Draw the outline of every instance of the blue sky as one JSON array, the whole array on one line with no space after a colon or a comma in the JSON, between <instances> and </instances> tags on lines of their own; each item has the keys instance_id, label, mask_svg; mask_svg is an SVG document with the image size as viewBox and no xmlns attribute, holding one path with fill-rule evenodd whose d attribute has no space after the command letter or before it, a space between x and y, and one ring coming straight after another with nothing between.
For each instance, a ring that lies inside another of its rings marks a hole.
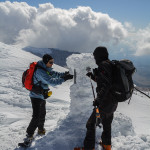
<instances>
[{"instance_id":1,"label":"blue sky","mask_svg":"<svg viewBox=\"0 0 150 150\"><path fill-rule=\"evenodd\" d=\"M111 18L117 19L119 21L123 23L126 22L130 22L137 28L142 28L147 26L150 22L150 0L10 0L10 2L18 1L19 2L26 2L30 5L33 6L38 7L39 4L43 3L47 3L49 2L53 4L54 6L54 7L66 9L72 8L76 8L78 6L89 6L91 7L93 11L100 12L108 14ZM4 1L6 0L1 0L1 2Z\"/></svg>"}]
</instances>

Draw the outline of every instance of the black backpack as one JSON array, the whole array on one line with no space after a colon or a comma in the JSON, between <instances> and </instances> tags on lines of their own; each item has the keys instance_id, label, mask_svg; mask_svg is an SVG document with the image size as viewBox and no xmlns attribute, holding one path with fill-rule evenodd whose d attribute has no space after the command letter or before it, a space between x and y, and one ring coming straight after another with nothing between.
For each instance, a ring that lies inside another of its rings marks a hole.
<instances>
[{"instance_id":1,"label":"black backpack","mask_svg":"<svg viewBox=\"0 0 150 150\"><path fill-rule=\"evenodd\" d=\"M133 64L130 60L123 60L117 61L119 60L112 60L111 62L113 70L112 73L113 71L113 81L112 85L111 92L115 101L118 102L123 102L129 99L130 98L131 98L134 88L134 86L132 76L136 69Z\"/></svg>"}]
</instances>

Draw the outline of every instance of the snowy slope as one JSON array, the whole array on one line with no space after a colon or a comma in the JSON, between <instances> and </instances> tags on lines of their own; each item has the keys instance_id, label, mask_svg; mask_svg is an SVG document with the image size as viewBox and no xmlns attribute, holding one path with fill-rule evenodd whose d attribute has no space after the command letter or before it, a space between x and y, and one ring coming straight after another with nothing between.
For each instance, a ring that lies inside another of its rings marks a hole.
<instances>
[{"instance_id":1,"label":"snowy slope","mask_svg":"<svg viewBox=\"0 0 150 150\"><path fill-rule=\"evenodd\" d=\"M87 65L93 68L97 67L94 63L92 55L88 54L74 54L67 59L67 63L71 73L74 68L77 70L77 84L72 84L74 81L68 81L59 86L51 87L53 94L47 101L47 113L45 127L48 133L42 138L37 136L30 149L39 150L72 150L74 146L82 146L84 137L86 132L85 125L88 118L93 108L92 103L93 98L89 78L85 76ZM32 111L29 97L28 96L28 91L22 88L21 83L21 77L23 70L25 70L30 62L39 60L40 58L22 50L21 47L6 45L0 42L0 143L0 150L17 150L17 143L22 141L25 135L25 131L31 118ZM149 127L150 121L149 117L150 111L150 100L138 93L135 96L135 93L129 106L127 103L120 103L116 113L115 112L112 128L112 140L113 150L150 150L150 132ZM55 69L63 72L67 69L54 65ZM100 141L101 129L97 129L97 141ZM102 149L96 144L96 150Z\"/></svg>"},{"instance_id":2,"label":"snowy slope","mask_svg":"<svg viewBox=\"0 0 150 150\"><path fill-rule=\"evenodd\" d=\"M35 56L28 52L23 51L20 47L16 46L11 46L0 43L0 144L0 150L14 149L17 145L17 143L22 141L25 136L25 132L29 122L31 118L32 112L30 100L28 95L29 93L28 91L22 88L21 79L22 73L28 66L32 61L37 61L41 59ZM60 86L50 87L53 92L53 95L47 99L47 107L46 128L47 132L54 130L59 123L59 121L63 120L66 116L69 110L70 98L70 90L69 88L72 82L66 82ZM61 67L54 64L54 69L58 71L63 72L67 70Z\"/></svg>"}]
</instances>

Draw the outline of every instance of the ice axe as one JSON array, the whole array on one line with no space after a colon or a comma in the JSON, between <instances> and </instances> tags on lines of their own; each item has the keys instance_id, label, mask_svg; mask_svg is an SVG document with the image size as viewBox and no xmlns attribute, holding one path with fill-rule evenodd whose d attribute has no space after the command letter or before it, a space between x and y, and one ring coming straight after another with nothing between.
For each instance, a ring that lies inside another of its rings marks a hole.
<instances>
[{"instance_id":1,"label":"ice axe","mask_svg":"<svg viewBox=\"0 0 150 150\"><path fill-rule=\"evenodd\" d=\"M97 106L94 106L96 113L96 126L100 127L101 128L100 124L101 122L100 114L99 109ZM94 100L95 102L95 94L93 85L91 79L91 75L90 77L90 81L93 94ZM91 73L91 68L89 67L87 67L86 70L88 73Z\"/></svg>"},{"instance_id":2,"label":"ice axe","mask_svg":"<svg viewBox=\"0 0 150 150\"><path fill-rule=\"evenodd\" d=\"M95 101L95 94L93 85L91 79L91 75L90 77L90 81L92 89L94 99ZM87 67L86 70L88 73L91 73L91 68L89 67Z\"/></svg>"}]
</instances>

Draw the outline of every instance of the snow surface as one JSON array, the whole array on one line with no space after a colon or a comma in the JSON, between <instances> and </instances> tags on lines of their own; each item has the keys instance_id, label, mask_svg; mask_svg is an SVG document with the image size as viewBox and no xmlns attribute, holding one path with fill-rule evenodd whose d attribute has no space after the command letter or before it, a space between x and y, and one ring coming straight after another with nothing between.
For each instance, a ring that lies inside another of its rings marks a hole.
<instances>
[{"instance_id":1,"label":"snow surface","mask_svg":"<svg viewBox=\"0 0 150 150\"><path fill-rule=\"evenodd\" d=\"M35 140L29 149L40 150L72 150L76 146L83 146L83 142L86 132L85 124L92 111L92 103L93 97L89 78L85 76L86 72L86 67L90 65L91 69L96 67L92 54L72 54L66 61L71 74L75 68L77 72L77 84L73 84L73 80L65 82L61 85L53 87L49 86L53 92L53 95L47 99L47 113L45 125L46 131L46 135L43 137L35 137ZM7 45L0 42L0 144L0 150L14 150L21 149L17 147L18 142L21 142L25 136L25 132L31 118L32 110L28 91L23 88L22 89L21 80L22 73L32 61L38 61L40 58L28 52L23 51L21 47L13 45ZM126 103L120 103L117 110L114 115L114 119L112 125L112 142L113 150L150 150L150 127L149 129L150 121L150 100L138 92L134 92L130 105ZM55 70L62 72L66 71L66 69L56 65L53 66ZM102 130L97 127L97 140L99 142ZM101 148L96 144L96 150L101 150ZM96 87L95 83L92 84Z\"/></svg>"}]
</instances>

